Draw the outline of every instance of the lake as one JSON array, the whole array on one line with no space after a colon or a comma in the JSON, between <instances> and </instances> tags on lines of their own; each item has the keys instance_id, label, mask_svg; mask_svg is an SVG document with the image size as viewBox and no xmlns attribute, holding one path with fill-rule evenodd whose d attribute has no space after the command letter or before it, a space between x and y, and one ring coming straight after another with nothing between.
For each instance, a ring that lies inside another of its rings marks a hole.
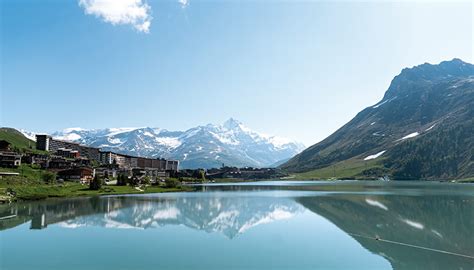
<instances>
[{"instance_id":1,"label":"lake","mask_svg":"<svg viewBox=\"0 0 474 270\"><path fill-rule=\"evenodd\" d=\"M474 269L474 185L418 182L367 182L363 181L301 182L269 182L241 184L214 184L197 186L197 192L94 197L88 198L62 199L20 203L0 206L0 269L15 269L238 269Z\"/></svg>"}]
</instances>

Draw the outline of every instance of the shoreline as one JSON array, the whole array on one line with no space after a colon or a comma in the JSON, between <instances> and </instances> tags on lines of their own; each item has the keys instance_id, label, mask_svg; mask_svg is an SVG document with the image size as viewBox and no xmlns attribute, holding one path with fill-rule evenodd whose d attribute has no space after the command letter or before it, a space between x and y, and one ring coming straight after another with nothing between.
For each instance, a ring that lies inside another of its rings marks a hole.
<instances>
[{"instance_id":1,"label":"shoreline","mask_svg":"<svg viewBox=\"0 0 474 270\"><path fill-rule=\"evenodd\" d=\"M133 186L104 186L98 190L90 190L87 185L83 185L78 183L66 183L58 185L49 185L45 184L35 185L0 185L0 204L27 201L37 201L51 199L86 197L113 195L142 194L164 193L173 192L192 192L194 189L186 185L170 188L158 186L152 186L140 187L140 191Z\"/></svg>"},{"instance_id":2,"label":"shoreline","mask_svg":"<svg viewBox=\"0 0 474 270\"><path fill-rule=\"evenodd\" d=\"M286 181L290 182L307 181L323 181L327 182L346 181L368 181L379 182L379 180L369 179L309 179L288 178L284 179L254 179L250 180L240 179L216 179L209 181L199 183L195 182L185 183L176 187L169 187L149 185L145 186L128 186L104 185L100 190L90 190L87 185L78 183L68 182L53 185L32 183L24 184L16 184L0 183L0 204L27 201L35 201L51 199L86 197L117 195L149 194L158 193L181 192L191 192L195 191L194 184L221 184L244 183L271 181ZM414 181L427 182L447 183L451 184L455 183L460 184L470 184L474 183L474 178L468 178L456 180L410 180L410 182ZM403 182L406 180L392 180L386 182Z\"/></svg>"}]
</instances>

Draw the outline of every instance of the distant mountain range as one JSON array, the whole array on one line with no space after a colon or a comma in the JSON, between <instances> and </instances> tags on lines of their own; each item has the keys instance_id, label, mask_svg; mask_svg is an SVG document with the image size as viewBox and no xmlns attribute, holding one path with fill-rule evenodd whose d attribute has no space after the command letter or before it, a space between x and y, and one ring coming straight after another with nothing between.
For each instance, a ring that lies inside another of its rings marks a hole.
<instances>
[{"instance_id":1,"label":"distant mountain range","mask_svg":"<svg viewBox=\"0 0 474 270\"><path fill-rule=\"evenodd\" d=\"M403 69L401 73L393 79L389 88L380 102L361 111L348 123L324 140L310 147L281 166L285 171L303 173L317 178L330 176L356 178L378 177L388 175L396 179L449 179L474 177L474 65L456 59L435 65L424 64L410 68Z\"/></svg>"},{"instance_id":2,"label":"distant mountain range","mask_svg":"<svg viewBox=\"0 0 474 270\"><path fill-rule=\"evenodd\" d=\"M230 166L243 166L268 167L288 159L305 149L302 144L281 137L265 135L251 130L238 121L231 118L221 125L210 124L189 129L185 131L170 131L165 129L145 127L141 128L117 128L95 129L69 128L52 134L54 138L75 142L125 154L148 157L160 157L180 160L180 168L204 168L219 167L223 164ZM22 131L28 137L34 137L34 133Z\"/></svg>"}]
</instances>

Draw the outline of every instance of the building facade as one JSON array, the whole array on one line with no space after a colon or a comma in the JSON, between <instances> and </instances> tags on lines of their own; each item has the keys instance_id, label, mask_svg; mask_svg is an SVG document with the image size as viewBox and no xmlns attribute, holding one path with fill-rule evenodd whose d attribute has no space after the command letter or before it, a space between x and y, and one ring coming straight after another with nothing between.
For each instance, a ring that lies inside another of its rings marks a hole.
<instances>
[{"instance_id":1,"label":"building facade","mask_svg":"<svg viewBox=\"0 0 474 270\"><path fill-rule=\"evenodd\" d=\"M36 135L36 149L56 153L65 149L78 152L80 156L86 157L92 160L100 161L99 147L97 148L81 145L77 143L70 142L53 139L50 135Z\"/></svg>"},{"instance_id":2,"label":"building facade","mask_svg":"<svg viewBox=\"0 0 474 270\"><path fill-rule=\"evenodd\" d=\"M179 160L169 160L152 158L138 157L120 154L109 151L102 151L98 148L81 145L76 143L53 139L50 135L36 135L36 146L38 150L48 151L54 153L59 156L67 158L73 158L86 157L91 160L95 160L102 164L107 165L113 164L118 166L121 169L126 169L130 170L136 168L153 170L165 172L177 172L179 168Z\"/></svg>"},{"instance_id":3,"label":"building facade","mask_svg":"<svg viewBox=\"0 0 474 270\"><path fill-rule=\"evenodd\" d=\"M0 152L0 167L13 167L11 168L17 167L21 165L21 155L13 152Z\"/></svg>"},{"instance_id":4,"label":"building facade","mask_svg":"<svg viewBox=\"0 0 474 270\"><path fill-rule=\"evenodd\" d=\"M65 180L73 181L88 182L93 179L94 172L93 169L85 167L81 167L83 168L75 168L63 170L58 172L57 174L58 178Z\"/></svg>"}]
</instances>

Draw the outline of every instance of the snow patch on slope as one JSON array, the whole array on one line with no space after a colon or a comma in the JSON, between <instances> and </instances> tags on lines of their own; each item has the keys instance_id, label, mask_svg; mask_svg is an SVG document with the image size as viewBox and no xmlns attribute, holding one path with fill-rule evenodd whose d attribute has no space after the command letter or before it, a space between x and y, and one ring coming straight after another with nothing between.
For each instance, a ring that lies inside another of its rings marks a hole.
<instances>
[{"instance_id":1,"label":"snow patch on slope","mask_svg":"<svg viewBox=\"0 0 474 270\"><path fill-rule=\"evenodd\" d=\"M119 144L124 143L118 138L110 138L106 139L111 143L114 144Z\"/></svg>"},{"instance_id":2,"label":"snow patch on slope","mask_svg":"<svg viewBox=\"0 0 474 270\"><path fill-rule=\"evenodd\" d=\"M128 132L133 131L138 129L140 128L133 128L129 127L127 128L110 128L108 129L109 133L108 132L107 136L113 136L119 134Z\"/></svg>"},{"instance_id":3,"label":"snow patch on slope","mask_svg":"<svg viewBox=\"0 0 474 270\"><path fill-rule=\"evenodd\" d=\"M379 157L385 153L387 151L385 150L382 151L377 153L373 155L370 155L364 158L364 160L370 160L375 159Z\"/></svg>"},{"instance_id":4,"label":"snow patch on slope","mask_svg":"<svg viewBox=\"0 0 474 270\"><path fill-rule=\"evenodd\" d=\"M414 132L412 133L411 133L397 140L398 141L404 140L406 139L413 138L419 135L419 132Z\"/></svg>"},{"instance_id":5,"label":"snow patch on slope","mask_svg":"<svg viewBox=\"0 0 474 270\"><path fill-rule=\"evenodd\" d=\"M181 140L180 142L179 138L173 137L157 137L156 136L155 141L162 145L166 146L173 149L179 147L181 144Z\"/></svg>"},{"instance_id":6,"label":"snow patch on slope","mask_svg":"<svg viewBox=\"0 0 474 270\"><path fill-rule=\"evenodd\" d=\"M27 138L33 141L36 141L36 133L27 131L23 129L19 129L19 133L20 132Z\"/></svg>"},{"instance_id":7,"label":"snow patch on slope","mask_svg":"<svg viewBox=\"0 0 474 270\"><path fill-rule=\"evenodd\" d=\"M383 105L396 99L398 97L396 96L392 98L381 102L382 103L376 104L375 106L371 107L375 109Z\"/></svg>"},{"instance_id":8,"label":"snow patch on slope","mask_svg":"<svg viewBox=\"0 0 474 270\"><path fill-rule=\"evenodd\" d=\"M432 129L437 125L435 124L433 124L433 125L426 129L425 131L428 131Z\"/></svg>"},{"instance_id":9,"label":"snow patch on slope","mask_svg":"<svg viewBox=\"0 0 474 270\"><path fill-rule=\"evenodd\" d=\"M81 136L79 134L73 133L68 133L70 134L66 134L63 136L58 136L54 138L56 139L66 141L75 141L81 139Z\"/></svg>"}]
</instances>

